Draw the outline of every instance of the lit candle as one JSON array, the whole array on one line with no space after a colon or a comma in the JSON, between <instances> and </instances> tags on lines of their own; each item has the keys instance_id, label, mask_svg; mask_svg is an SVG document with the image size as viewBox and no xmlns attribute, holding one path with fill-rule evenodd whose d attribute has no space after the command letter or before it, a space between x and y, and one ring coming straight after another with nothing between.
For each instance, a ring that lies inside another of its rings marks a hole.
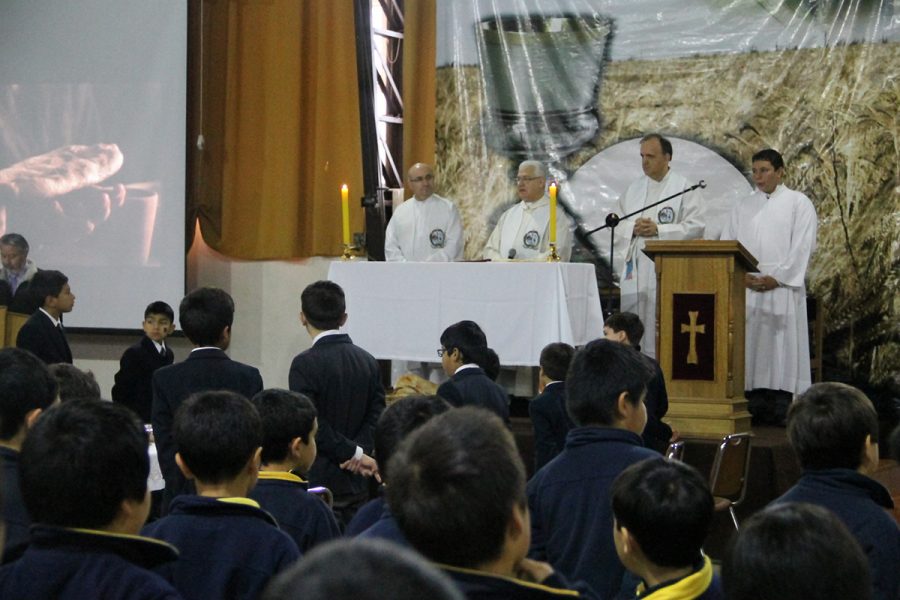
<instances>
[{"instance_id":1,"label":"lit candle","mask_svg":"<svg viewBox=\"0 0 900 600\"><path fill-rule=\"evenodd\" d=\"M552 182L549 187L550 202L549 215L549 243L555 244L557 239L557 187L556 182Z\"/></svg>"},{"instance_id":2,"label":"lit candle","mask_svg":"<svg viewBox=\"0 0 900 600\"><path fill-rule=\"evenodd\" d=\"M350 245L350 232L348 187L345 183L341 188L342 214L342 219L343 243L346 247Z\"/></svg>"}]
</instances>

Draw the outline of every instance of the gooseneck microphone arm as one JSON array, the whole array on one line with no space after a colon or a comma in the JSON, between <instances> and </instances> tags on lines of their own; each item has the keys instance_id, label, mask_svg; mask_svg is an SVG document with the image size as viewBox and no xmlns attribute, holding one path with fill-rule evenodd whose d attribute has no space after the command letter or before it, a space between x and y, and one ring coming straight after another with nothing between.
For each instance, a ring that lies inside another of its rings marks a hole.
<instances>
[{"instance_id":1,"label":"gooseneck microphone arm","mask_svg":"<svg viewBox=\"0 0 900 600\"><path fill-rule=\"evenodd\" d=\"M607 215L605 219L605 224L585 232L585 236L589 236L599 231L607 228L611 230L609 263L612 276L615 280L615 271L613 267L614 246L615 238L615 229L621 220L627 219L682 195L700 188L706 188L706 184L705 180L700 180L697 184L669 196L621 217L614 213Z\"/></svg>"}]
</instances>

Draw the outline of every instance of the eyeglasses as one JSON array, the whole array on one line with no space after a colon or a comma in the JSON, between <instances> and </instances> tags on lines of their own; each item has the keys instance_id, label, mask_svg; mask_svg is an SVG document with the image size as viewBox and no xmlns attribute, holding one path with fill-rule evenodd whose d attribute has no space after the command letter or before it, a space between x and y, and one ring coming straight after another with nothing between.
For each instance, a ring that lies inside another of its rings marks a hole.
<instances>
[{"instance_id":1,"label":"eyeglasses","mask_svg":"<svg viewBox=\"0 0 900 600\"><path fill-rule=\"evenodd\" d=\"M533 176L529 177L521 176L520 177L516 177L515 181L517 184L530 182L531 181L542 179L546 179L542 176Z\"/></svg>"},{"instance_id":2,"label":"eyeglasses","mask_svg":"<svg viewBox=\"0 0 900 600\"><path fill-rule=\"evenodd\" d=\"M414 178L410 178L409 181L411 183L416 183L424 181L433 181L434 177L434 175L433 174L429 174L424 176Z\"/></svg>"},{"instance_id":3,"label":"eyeglasses","mask_svg":"<svg viewBox=\"0 0 900 600\"><path fill-rule=\"evenodd\" d=\"M450 352L444 348L439 348L438 350L437 348L437 353L438 357L443 357L445 353L446 353Z\"/></svg>"}]
</instances>

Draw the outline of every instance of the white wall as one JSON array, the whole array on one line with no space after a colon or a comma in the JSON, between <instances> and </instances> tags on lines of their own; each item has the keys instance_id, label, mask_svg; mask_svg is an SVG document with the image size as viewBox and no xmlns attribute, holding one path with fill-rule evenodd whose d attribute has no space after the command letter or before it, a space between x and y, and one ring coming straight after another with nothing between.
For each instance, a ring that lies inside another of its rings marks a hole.
<instances>
[{"instance_id":1,"label":"white wall","mask_svg":"<svg viewBox=\"0 0 900 600\"><path fill-rule=\"evenodd\" d=\"M210 249L198 233L188 256L188 290L202 285L220 287L232 294L236 307L232 341L229 354L232 358L259 368L266 387L287 387L290 362L297 353L311 346L311 340L299 323L300 294L307 284L326 277L329 263L335 259L319 257L294 261L241 261L230 259ZM125 349L137 340L137 336L69 334L76 367L94 372L104 397L109 399L120 356ZM186 338L178 337L169 341L178 361L184 360L192 347ZM139 327L143 314L143 306L135 307L135 327Z\"/></svg>"}]
</instances>

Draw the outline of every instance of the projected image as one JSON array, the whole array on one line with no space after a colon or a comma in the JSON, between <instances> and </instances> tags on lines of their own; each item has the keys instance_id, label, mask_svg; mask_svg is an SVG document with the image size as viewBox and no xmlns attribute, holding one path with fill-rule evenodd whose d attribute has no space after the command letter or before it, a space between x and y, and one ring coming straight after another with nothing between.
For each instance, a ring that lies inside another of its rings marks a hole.
<instances>
[{"instance_id":1,"label":"projected image","mask_svg":"<svg viewBox=\"0 0 900 600\"><path fill-rule=\"evenodd\" d=\"M0 232L24 235L30 247L28 257L38 269L56 269L64 272L78 298L78 308L65 316L68 327L133 328L141 322L135 318L135 306L142 307L159 298L176 305L184 290L185 176L187 13L184 0L79 0L11 0L0 2L0 113Z\"/></svg>"},{"instance_id":2,"label":"projected image","mask_svg":"<svg viewBox=\"0 0 900 600\"><path fill-rule=\"evenodd\" d=\"M49 143L92 141L103 136L97 102L74 103L67 100L79 96L83 100L93 95L93 89L67 89L63 86L29 88L21 85L12 85L3 90L0 102L0 127L3 131L0 167L0 235L9 232L23 233L41 254L51 254L59 266L91 264L149 265L160 194L160 182L141 180L140 173L122 169L128 158L115 140L92 143L71 143L37 154L32 153ZM35 138L35 131L44 132Z\"/></svg>"}]
</instances>

